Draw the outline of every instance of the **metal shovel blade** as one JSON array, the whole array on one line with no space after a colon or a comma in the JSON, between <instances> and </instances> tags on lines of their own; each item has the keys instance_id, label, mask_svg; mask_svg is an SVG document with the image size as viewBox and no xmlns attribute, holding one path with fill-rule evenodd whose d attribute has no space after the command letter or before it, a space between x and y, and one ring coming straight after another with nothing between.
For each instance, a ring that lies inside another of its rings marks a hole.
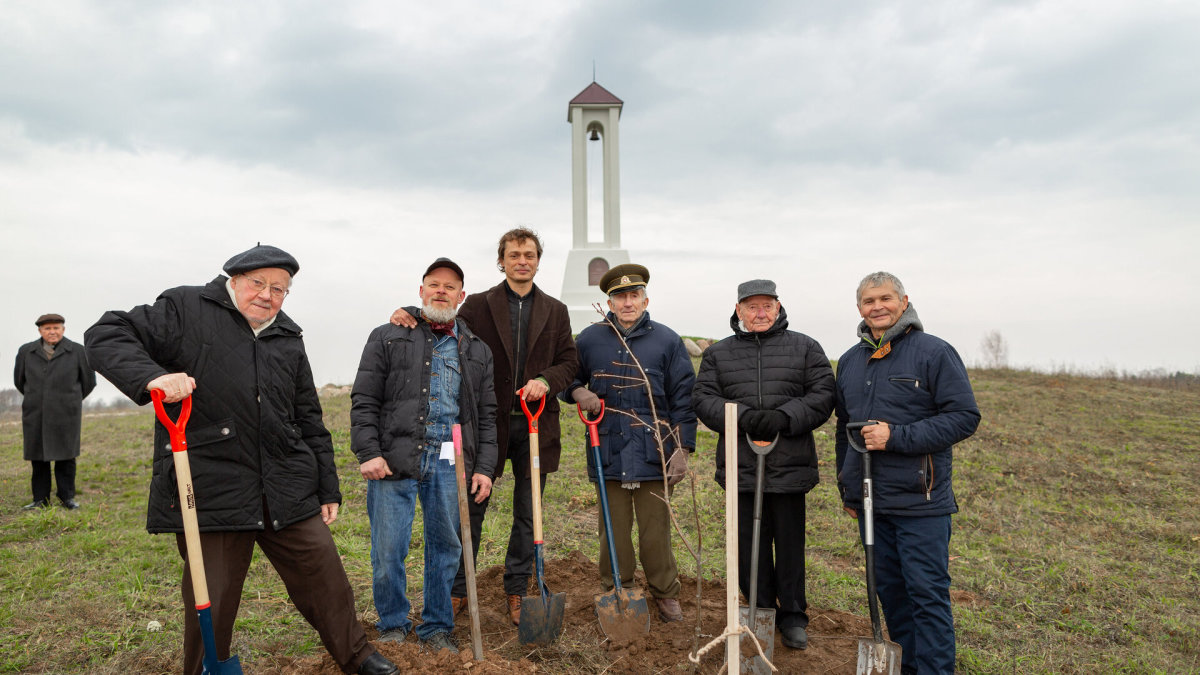
<instances>
[{"instance_id":1,"label":"metal shovel blade","mask_svg":"<svg viewBox=\"0 0 1200 675\"><path fill-rule=\"evenodd\" d=\"M872 639L860 639L858 645L858 657L856 675L900 675L902 649L899 645L890 641L877 642Z\"/></svg>"},{"instance_id":2,"label":"metal shovel blade","mask_svg":"<svg viewBox=\"0 0 1200 675\"><path fill-rule=\"evenodd\" d=\"M216 661L214 668L209 668L206 663L202 669L202 675L243 675L243 671L238 655L231 655L231 657L223 661Z\"/></svg>"},{"instance_id":3,"label":"metal shovel blade","mask_svg":"<svg viewBox=\"0 0 1200 675\"><path fill-rule=\"evenodd\" d=\"M548 645L555 641L561 632L565 611L565 593L560 592L547 595L544 600L542 595L527 596L522 599L518 635L519 642L525 644Z\"/></svg>"},{"instance_id":4,"label":"metal shovel blade","mask_svg":"<svg viewBox=\"0 0 1200 675\"><path fill-rule=\"evenodd\" d=\"M641 634L649 633L650 619L647 600L642 589L623 588L594 596L596 614L603 633L613 642L626 642Z\"/></svg>"},{"instance_id":5,"label":"metal shovel blade","mask_svg":"<svg viewBox=\"0 0 1200 675\"><path fill-rule=\"evenodd\" d=\"M769 661L773 661L776 610L767 608L757 608L753 626L749 626L750 608L746 606L739 606L739 612L740 624L750 627L762 647L763 652ZM772 672L770 667L759 657L756 649L749 643L744 635L739 668L741 673L752 673L756 675L768 675Z\"/></svg>"}]
</instances>

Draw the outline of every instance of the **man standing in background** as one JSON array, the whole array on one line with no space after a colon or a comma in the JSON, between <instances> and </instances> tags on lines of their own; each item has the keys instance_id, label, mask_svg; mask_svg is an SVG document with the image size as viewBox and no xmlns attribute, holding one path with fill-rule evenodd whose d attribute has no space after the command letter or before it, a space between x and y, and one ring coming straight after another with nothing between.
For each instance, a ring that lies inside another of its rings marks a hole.
<instances>
[{"instance_id":1,"label":"man standing in background","mask_svg":"<svg viewBox=\"0 0 1200 675\"><path fill-rule=\"evenodd\" d=\"M15 388L23 395L22 416L24 443L24 458L32 464L32 502L22 507L27 510L48 506L51 486L51 462L57 488L56 493L63 507L72 510L80 508L75 499L76 459L80 454L82 402L96 386L95 373L88 363L83 346L64 337L65 318L58 314L44 314L36 320L41 339L23 345L17 352L14 373Z\"/></svg>"}]
</instances>

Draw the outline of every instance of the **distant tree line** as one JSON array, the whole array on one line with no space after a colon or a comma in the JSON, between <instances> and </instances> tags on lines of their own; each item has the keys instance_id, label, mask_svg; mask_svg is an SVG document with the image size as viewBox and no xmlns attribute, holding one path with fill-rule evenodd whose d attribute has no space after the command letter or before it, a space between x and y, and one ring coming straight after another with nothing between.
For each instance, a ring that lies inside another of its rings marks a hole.
<instances>
[{"instance_id":1,"label":"distant tree line","mask_svg":"<svg viewBox=\"0 0 1200 675\"><path fill-rule=\"evenodd\" d=\"M133 409L137 407L133 402L124 397L115 397L110 399L85 399L84 408L86 412L100 412ZM0 413L19 412L21 408L22 396L16 389L0 389Z\"/></svg>"}]
</instances>

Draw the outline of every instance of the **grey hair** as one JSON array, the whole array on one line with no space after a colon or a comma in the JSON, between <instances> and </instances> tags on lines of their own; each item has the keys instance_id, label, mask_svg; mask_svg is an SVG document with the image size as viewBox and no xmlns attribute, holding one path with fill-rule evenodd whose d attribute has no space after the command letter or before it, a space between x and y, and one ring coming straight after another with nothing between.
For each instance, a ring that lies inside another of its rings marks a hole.
<instances>
[{"instance_id":1,"label":"grey hair","mask_svg":"<svg viewBox=\"0 0 1200 675\"><path fill-rule=\"evenodd\" d=\"M902 297L906 295L904 287L901 281L894 275L890 273L882 271L878 271L867 275L861 280L856 292L856 304L860 303L864 289L880 286L890 283L894 288L897 294Z\"/></svg>"}]
</instances>

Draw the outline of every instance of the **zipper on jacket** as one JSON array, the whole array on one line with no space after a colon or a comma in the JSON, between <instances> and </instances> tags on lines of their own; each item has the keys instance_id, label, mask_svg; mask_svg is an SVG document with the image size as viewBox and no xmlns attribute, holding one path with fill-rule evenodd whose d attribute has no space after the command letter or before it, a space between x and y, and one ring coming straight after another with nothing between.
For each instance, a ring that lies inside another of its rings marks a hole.
<instances>
[{"instance_id":1,"label":"zipper on jacket","mask_svg":"<svg viewBox=\"0 0 1200 675\"><path fill-rule=\"evenodd\" d=\"M907 383L911 383L915 388L919 388L920 384L919 379L912 378L894 377L889 377L889 381L894 382Z\"/></svg>"},{"instance_id":2,"label":"zipper on jacket","mask_svg":"<svg viewBox=\"0 0 1200 675\"><path fill-rule=\"evenodd\" d=\"M932 455L926 455L926 460L928 465L928 469L925 484L925 497L926 501L931 501L931 493L934 483L933 466Z\"/></svg>"},{"instance_id":3,"label":"zipper on jacket","mask_svg":"<svg viewBox=\"0 0 1200 675\"><path fill-rule=\"evenodd\" d=\"M517 332L514 347L513 370L512 383L524 386L524 382L518 382L518 377L522 374L517 372L519 365L520 357L522 354L522 326L523 304L524 298L518 298Z\"/></svg>"},{"instance_id":4,"label":"zipper on jacket","mask_svg":"<svg viewBox=\"0 0 1200 675\"><path fill-rule=\"evenodd\" d=\"M755 338L757 350L757 407L761 410L763 406L762 391L762 366L761 341L758 333L756 333Z\"/></svg>"}]
</instances>

